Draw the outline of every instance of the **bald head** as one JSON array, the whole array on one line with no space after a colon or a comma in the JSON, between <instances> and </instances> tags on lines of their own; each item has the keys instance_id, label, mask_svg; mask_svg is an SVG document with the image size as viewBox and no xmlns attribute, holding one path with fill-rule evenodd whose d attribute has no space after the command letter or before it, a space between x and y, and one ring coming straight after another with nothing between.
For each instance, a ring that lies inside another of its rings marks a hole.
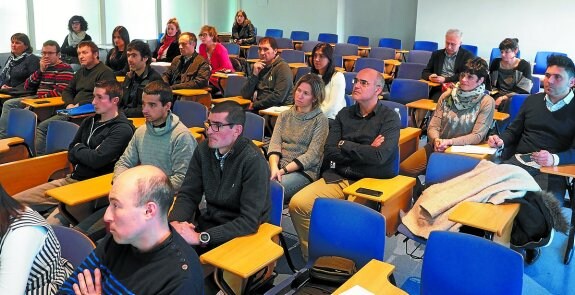
<instances>
[{"instance_id":1,"label":"bald head","mask_svg":"<svg viewBox=\"0 0 575 295\"><path fill-rule=\"evenodd\" d=\"M369 68L365 68L358 72L356 76L352 95L353 99L358 102L372 100L377 100L378 95L382 92L384 83L384 79L380 72L376 70Z\"/></svg>"}]
</instances>

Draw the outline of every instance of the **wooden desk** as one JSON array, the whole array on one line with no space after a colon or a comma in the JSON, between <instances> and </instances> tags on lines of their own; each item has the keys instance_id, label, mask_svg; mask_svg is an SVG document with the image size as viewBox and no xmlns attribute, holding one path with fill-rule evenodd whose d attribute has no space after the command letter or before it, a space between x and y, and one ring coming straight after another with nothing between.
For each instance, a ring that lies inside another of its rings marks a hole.
<instances>
[{"instance_id":1,"label":"wooden desk","mask_svg":"<svg viewBox=\"0 0 575 295\"><path fill-rule=\"evenodd\" d=\"M373 259L364 266L347 281L336 290L333 294L336 295L340 294L348 290L357 285L375 294L396 294L407 295L408 293L395 286L388 281L395 267L396 266Z\"/></svg>"},{"instance_id":2,"label":"wooden desk","mask_svg":"<svg viewBox=\"0 0 575 295\"><path fill-rule=\"evenodd\" d=\"M143 125L146 124L146 119L144 118L128 118L136 128L138 128Z\"/></svg>"},{"instance_id":3,"label":"wooden desk","mask_svg":"<svg viewBox=\"0 0 575 295\"><path fill-rule=\"evenodd\" d=\"M0 139L0 164L13 162L29 158L31 156L29 151L27 147L24 143L24 139L19 137L10 137L12 138ZM5 187L6 185L4 182L3 184Z\"/></svg>"},{"instance_id":4,"label":"wooden desk","mask_svg":"<svg viewBox=\"0 0 575 295\"><path fill-rule=\"evenodd\" d=\"M495 111L493 118L496 121L501 121L505 120L511 116L507 113L499 112L500 111Z\"/></svg>"},{"instance_id":5,"label":"wooden desk","mask_svg":"<svg viewBox=\"0 0 575 295\"><path fill-rule=\"evenodd\" d=\"M292 107L290 106L283 106L279 107L273 107L261 110L258 113L263 116L267 116L278 117L280 113L281 113L290 109Z\"/></svg>"},{"instance_id":6,"label":"wooden desk","mask_svg":"<svg viewBox=\"0 0 575 295\"><path fill-rule=\"evenodd\" d=\"M346 70L342 67L335 67L335 71L340 72L346 72Z\"/></svg>"},{"instance_id":7,"label":"wooden desk","mask_svg":"<svg viewBox=\"0 0 575 295\"><path fill-rule=\"evenodd\" d=\"M436 104L433 100L429 99L419 99L421 100L414 101L407 104L405 105L409 108L414 109L421 109L430 111L434 111L436 108Z\"/></svg>"},{"instance_id":8,"label":"wooden desk","mask_svg":"<svg viewBox=\"0 0 575 295\"><path fill-rule=\"evenodd\" d=\"M37 115L38 121L42 121L52 116L55 112L56 108L64 106L65 104L61 97L52 97L50 98L24 99L21 100L21 103L25 105L30 107Z\"/></svg>"},{"instance_id":9,"label":"wooden desk","mask_svg":"<svg viewBox=\"0 0 575 295\"><path fill-rule=\"evenodd\" d=\"M11 95L0 93L0 99L11 99L12 97Z\"/></svg>"},{"instance_id":10,"label":"wooden desk","mask_svg":"<svg viewBox=\"0 0 575 295\"><path fill-rule=\"evenodd\" d=\"M475 158L488 160L492 156L489 154L481 154L467 153L463 153L453 152L452 149L452 145L445 150L445 153L457 154L461 155ZM489 148L489 146L487 143L483 143L483 144L474 145L480 147Z\"/></svg>"},{"instance_id":11,"label":"wooden desk","mask_svg":"<svg viewBox=\"0 0 575 295\"><path fill-rule=\"evenodd\" d=\"M308 67L308 64L306 63L288 63L292 72L294 79L298 70L298 68L307 67Z\"/></svg>"},{"instance_id":12,"label":"wooden desk","mask_svg":"<svg viewBox=\"0 0 575 295\"><path fill-rule=\"evenodd\" d=\"M428 80L420 79L419 81L423 82L428 84L429 87L436 87L441 86L441 83L433 82Z\"/></svg>"},{"instance_id":13,"label":"wooden desk","mask_svg":"<svg viewBox=\"0 0 575 295\"><path fill-rule=\"evenodd\" d=\"M252 102L252 101L248 99L244 99L243 97L239 96L235 96L233 97L229 97L214 99L212 99L212 103L215 104L221 103L227 101L234 101L241 105L245 107L250 105Z\"/></svg>"},{"instance_id":14,"label":"wooden desk","mask_svg":"<svg viewBox=\"0 0 575 295\"><path fill-rule=\"evenodd\" d=\"M400 130L399 146L400 156L400 162L404 160L412 154L419 149L419 140L422 130L418 128L411 127L407 127Z\"/></svg>"},{"instance_id":15,"label":"wooden desk","mask_svg":"<svg viewBox=\"0 0 575 295\"><path fill-rule=\"evenodd\" d=\"M508 247L510 242L510 237L513 224L513 220L519 211L520 205L518 204L502 204L496 205L488 203L467 202L463 202L458 204L455 208L449 215L449 220L455 222L483 230L489 233L488 237L494 241Z\"/></svg>"},{"instance_id":16,"label":"wooden desk","mask_svg":"<svg viewBox=\"0 0 575 295\"><path fill-rule=\"evenodd\" d=\"M217 34L220 42L225 43L229 42L232 36L232 33L228 32L221 32Z\"/></svg>"},{"instance_id":17,"label":"wooden desk","mask_svg":"<svg viewBox=\"0 0 575 295\"><path fill-rule=\"evenodd\" d=\"M371 52L371 47L369 46L358 46L358 55L364 57L368 57L370 50Z\"/></svg>"},{"instance_id":18,"label":"wooden desk","mask_svg":"<svg viewBox=\"0 0 575 295\"><path fill-rule=\"evenodd\" d=\"M388 59L384 60L384 63L388 65L399 66L400 66L402 62L395 59Z\"/></svg>"},{"instance_id":19,"label":"wooden desk","mask_svg":"<svg viewBox=\"0 0 575 295\"><path fill-rule=\"evenodd\" d=\"M104 197L108 196L112 186L113 173L109 173L101 176L89 179L64 186L52 189L46 191L46 195L55 199L67 205L72 206L78 205Z\"/></svg>"},{"instance_id":20,"label":"wooden desk","mask_svg":"<svg viewBox=\"0 0 575 295\"><path fill-rule=\"evenodd\" d=\"M344 194L349 195L348 201L354 201L358 198L379 202L381 206L381 214L385 216L386 220L386 232L387 236L391 236L397 232L397 227L400 223L399 210L406 212L408 211L412 196L412 190L416 182L415 178L399 175L390 179L384 179L364 178L343 189ZM359 187L367 188L383 192L380 197L376 197L356 192Z\"/></svg>"},{"instance_id":21,"label":"wooden desk","mask_svg":"<svg viewBox=\"0 0 575 295\"><path fill-rule=\"evenodd\" d=\"M161 75L165 72L166 72L169 67L172 64L169 62L153 62L149 65Z\"/></svg>"},{"instance_id":22,"label":"wooden desk","mask_svg":"<svg viewBox=\"0 0 575 295\"><path fill-rule=\"evenodd\" d=\"M175 89L171 91L175 95L179 95L181 100L188 101L192 101L200 103L207 107L209 110L211 107L211 96L207 89Z\"/></svg>"},{"instance_id":23,"label":"wooden desk","mask_svg":"<svg viewBox=\"0 0 575 295\"><path fill-rule=\"evenodd\" d=\"M302 49L303 41L299 40L292 40L292 43L295 50L300 50Z\"/></svg>"},{"instance_id":24,"label":"wooden desk","mask_svg":"<svg viewBox=\"0 0 575 295\"><path fill-rule=\"evenodd\" d=\"M19 137L12 137L10 138L0 139L0 153L3 153L9 151L11 146L24 143L24 139Z\"/></svg>"},{"instance_id":25,"label":"wooden desk","mask_svg":"<svg viewBox=\"0 0 575 295\"><path fill-rule=\"evenodd\" d=\"M188 128L193 137L195 138L198 143L202 141L204 137L202 133L200 133L204 131L204 128L196 127L190 127L192 128ZM199 130L203 130L199 132L198 132Z\"/></svg>"},{"instance_id":26,"label":"wooden desk","mask_svg":"<svg viewBox=\"0 0 575 295\"><path fill-rule=\"evenodd\" d=\"M212 74L211 75L211 76L217 78L218 82L218 86L222 92L222 95L226 96L224 91L227 85L227 80L229 77L230 76L242 76L246 75L242 72L224 73L220 72L216 72Z\"/></svg>"},{"instance_id":27,"label":"wooden desk","mask_svg":"<svg viewBox=\"0 0 575 295\"><path fill-rule=\"evenodd\" d=\"M403 50L397 49L395 50L396 54L396 58L397 58L397 54L401 54L400 55L401 60L406 61L406 54L409 53L409 50Z\"/></svg>"},{"instance_id":28,"label":"wooden desk","mask_svg":"<svg viewBox=\"0 0 575 295\"><path fill-rule=\"evenodd\" d=\"M342 57L345 70L349 72L352 72L356 61L357 59L361 58L361 56L355 55L347 55Z\"/></svg>"},{"instance_id":29,"label":"wooden desk","mask_svg":"<svg viewBox=\"0 0 575 295\"><path fill-rule=\"evenodd\" d=\"M569 264L573 255L573 251L575 236L575 212L575 195L574 180L572 179L568 186L568 190L570 198L571 208L572 212L571 217L571 226L569 232L568 238L567 245L564 256L564 264ZM562 176L570 178L575 178L575 165L571 164L572 165L563 165L547 167L541 167L540 171L544 173Z\"/></svg>"},{"instance_id":30,"label":"wooden desk","mask_svg":"<svg viewBox=\"0 0 575 295\"><path fill-rule=\"evenodd\" d=\"M245 60L249 63L255 63L260 61L260 59L258 58L256 59L247 59Z\"/></svg>"},{"instance_id":31,"label":"wooden desk","mask_svg":"<svg viewBox=\"0 0 575 295\"><path fill-rule=\"evenodd\" d=\"M120 83L123 83L125 80L125 76L116 76L116 80Z\"/></svg>"}]
</instances>

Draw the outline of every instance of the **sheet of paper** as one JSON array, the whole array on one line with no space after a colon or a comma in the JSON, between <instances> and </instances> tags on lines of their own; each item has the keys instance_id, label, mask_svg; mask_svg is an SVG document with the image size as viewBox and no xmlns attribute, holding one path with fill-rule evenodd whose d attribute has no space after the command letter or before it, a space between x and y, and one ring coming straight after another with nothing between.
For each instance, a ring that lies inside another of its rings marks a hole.
<instances>
[{"instance_id":1,"label":"sheet of paper","mask_svg":"<svg viewBox=\"0 0 575 295\"><path fill-rule=\"evenodd\" d=\"M358 285L356 285L351 288L341 293L341 295L373 295L375 294Z\"/></svg>"},{"instance_id":2,"label":"sheet of paper","mask_svg":"<svg viewBox=\"0 0 575 295\"><path fill-rule=\"evenodd\" d=\"M289 106L274 106L276 107L271 107L264 110L266 111L280 113L289 109L291 107Z\"/></svg>"},{"instance_id":3,"label":"sheet of paper","mask_svg":"<svg viewBox=\"0 0 575 295\"><path fill-rule=\"evenodd\" d=\"M451 151L455 153L461 153L482 154L490 154L490 155L494 154L497 150L496 148L484 147L472 145L465 145L463 146L451 146Z\"/></svg>"}]
</instances>

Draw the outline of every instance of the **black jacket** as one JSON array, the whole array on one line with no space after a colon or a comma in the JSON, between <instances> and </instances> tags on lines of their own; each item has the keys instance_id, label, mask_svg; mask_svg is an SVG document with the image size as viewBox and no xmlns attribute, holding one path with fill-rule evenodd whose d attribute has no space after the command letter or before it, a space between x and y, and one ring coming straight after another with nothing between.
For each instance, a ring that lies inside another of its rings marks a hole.
<instances>
[{"instance_id":1,"label":"black jacket","mask_svg":"<svg viewBox=\"0 0 575 295\"><path fill-rule=\"evenodd\" d=\"M144 87L153 81L162 80L162 78L160 74L148 65L147 65L145 70L139 78L133 71L127 73L124 81L122 85L123 89L123 94L120 105L124 113L127 117L143 117L142 108L142 96Z\"/></svg>"},{"instance_id":2,"label":"black jacket","mask_svg":"<svg viewBox=\"0 0 575 295\"><path fill-rule=\"evenodd\" d=\"M163 43L159 42L157 44L155 51L154 51L152 56L158 60L155 61L160 62L172 62L172 61L176 56L180 55L179 46L177 40L176 41L171 43L169 46L166 54L166 58L162 59L158 59L158 52Z\"/></svg>"},{"instance_id":3,"label":"black jacket","mask_svg":"<svg viewBox=\"0 0 575 295\"><path fill-rule=\"evenodd\" d=\"M240 45L256 45L256 35L255 28L251 22L252 21L248 21L247 24L239 25L235 21L232 30L232 38L231 36L232 42L240 41L239 42Z\"/></svg>"},{"instance_id":4,"label":"black jacket","mask_svg":"<svg viewBox=\"0 0 575 295\"><path fill-rule=\"evenodd\" d=\"M116 161L120 158L132 137L135 128L123 113L120 112L118 116L102 124L96 123L100 119L100 115L87 118L82 122L79 129L69 147L68 159L74 166L74 170L71 177L77 180L83 180L99 176L113 172Z\"/></svg>"},{"instance_id":5,"label":"black jacket","mask_svg":"<svg viewBox=\"0 0 575 295\"><path fill-rule=\"evenodd\" d=\"M433 52L431 57L426 67L422 73L422 79L429 80L429 76L434 73L438 75L441 74L445 58L445 49L441 49ZM467 61L475 56L472 53L460 47L456 57L454 68L454 75L445 79L446 83L459 81L459 74L462 72Z\"/></svg>"}]
</instances>

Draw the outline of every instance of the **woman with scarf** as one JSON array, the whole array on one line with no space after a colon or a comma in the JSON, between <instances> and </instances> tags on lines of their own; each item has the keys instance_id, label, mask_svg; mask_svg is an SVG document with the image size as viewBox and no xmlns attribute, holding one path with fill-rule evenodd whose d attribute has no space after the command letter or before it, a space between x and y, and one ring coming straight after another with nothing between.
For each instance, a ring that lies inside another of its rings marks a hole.
<instances>
[{"instance_id":1,"label":"woman with scarf","mask_svg":"<svg viewBox=\"0 0 575 295\"><path fill-rule=\"evenodd\" d=\"M155 62L172 62L173 59L180 54L178 40L180 36L181 32L180 26L177 18L172 18L168 20L164 34L161 38L152 56L153 56L152 61Z\"/></svg>"},{"instance_id":2,"label":"woman with scarf","mask_svg":"<svg viewBox=\"0 0 575 295\"><path fill-rule=\"evenodd\" d=\"M479 144L485 140L489 129L492 124L495 106L493 98L485 93L485 81L488 76L488 69L487 64L483 59L476 57L468 60L458 82L455 87L444 92L439 99L435 111L428 127L428 143L422 148L403 161L400 165L400 174L414 177L424 173L426 168L428 159L432 152L443 152L451 145L466 145Z\"/></svg>"},{"instance_id":3,"label":"woman with scarf","mask_svg":"<svg viewBox=\"0 0 575 295\"><path fill-rule=\"evenodd\" d=\"M88 28L88 24L82 16L75 15L69 19L68 27L69 33L62 44L61 49L62 59L66 62L70 64L74 63L78 64L77 50L77 46L80 42L84 41L88 41L92 40L91 36L86 33Z\"/></svg>"},{"instance_id":4,"label":"woman with scarf","mask_svg":"<svg viewBox=\"0 0 575 295\"><path fill-rule=\"evenodd\" d=\"M36 55L32 54L33 49L31 46L30 41L27 35L22 33L17 33L11 36L11 54L7 61L0 71L0 89L19 88L23 90L26 79L39 68L40 59Z\"/></svg>"}]
</instances>

